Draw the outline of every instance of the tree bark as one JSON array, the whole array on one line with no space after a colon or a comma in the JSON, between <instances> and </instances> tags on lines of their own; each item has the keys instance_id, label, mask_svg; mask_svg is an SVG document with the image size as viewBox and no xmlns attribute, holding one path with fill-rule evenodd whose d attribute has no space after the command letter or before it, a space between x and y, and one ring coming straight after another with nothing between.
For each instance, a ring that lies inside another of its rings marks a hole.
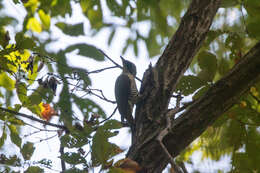
<instances>
[{"instance_id":1,"label":"tree bark","mask_svg":"<svg viewBox=\"0 0 260 173\"><path fill-rule=\"evenodd\" d=\"M186 13L183 17L178 29L170 41L162 55L159 59L155 67L151 67L145 72L140 91L143 100L137 104L135 116L136 126L136 133L133 135L135 143L131 146L127 156L136 161L146 170L143 172L160 173L170 161L167 156L163 151L156 138L162 129L166 127L165 116L168 110L169 102L179 80L187 69L190 63L202 44L220 4L220 0L193 0L190 5ZM172 156L175 157L183 150L194 140L201 135L204 130L209 126L222 114L232 106L238 99L256 80L260 74L260 42L255 47L250 50L248 54L243 57L242 61L233 68L228 75L214 84L205 95L188 107L185 112L172 122L171 131L163 140L164 144Z\"/></svg>"}]
</instances>

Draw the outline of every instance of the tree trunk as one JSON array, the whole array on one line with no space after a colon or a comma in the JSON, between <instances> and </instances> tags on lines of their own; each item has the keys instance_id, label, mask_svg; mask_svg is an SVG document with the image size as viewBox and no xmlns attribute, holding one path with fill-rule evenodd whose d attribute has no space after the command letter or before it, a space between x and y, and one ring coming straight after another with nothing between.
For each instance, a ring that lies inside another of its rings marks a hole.
<instances>
[{"instance_id":1,"label":"tree trunk","mask_svg":"<svg viewBox=\"0 0 260 173\"><path fill-rule=\"evenodd\" d=\"M163 150L156 139L158 135L166 125L165 116L168 110L168 105L172 95L181 76L184 74L193 58L201 46L220 4L220 0L193 0L190 5L186 13L183 17L178 29L170 41L161 57L159 59L155 67L151 67L145 72L142 85L140 91L142 95L142 101L137 104L135 116L136 118L136 133L133 135L135 143L131 146L127 156L136 161L145 169L145 172L154 173L158 173L162 171L170 161L168 157ZM238 99L256 80L259 76L260 72L260 43L253 48L243 58L230 72L227 76L215 83L204 96L197 100L191 105L176 119L171 124L171 132L164 138L163 142L172 156L175 157L183 150L194 140L201 135L204 130L209 126L222 114L232 106Z\"/></svg>"}]
</instances>

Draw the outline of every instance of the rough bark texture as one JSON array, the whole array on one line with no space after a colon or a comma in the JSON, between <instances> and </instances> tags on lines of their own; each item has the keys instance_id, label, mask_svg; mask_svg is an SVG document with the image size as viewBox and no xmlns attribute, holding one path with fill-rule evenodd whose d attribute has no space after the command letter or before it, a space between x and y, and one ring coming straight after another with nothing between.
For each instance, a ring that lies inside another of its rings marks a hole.
<instances>
[{"instance_id":1,"label":"rough bark texture","mask_svg":"<svg viewBox=\"0 0 260 173\"><path fill-rule=\"evenodd\" d=\"M199 49L207 33L220 4L220 0L193 0L189 8L184 16L178 29L167 46L164 52L158 61L155 67L151 67L145 72L140 92L143 96L142 101L137 104L135 116L136 118L136 132L133 136L135 142L131 147L127 155L132 159L136 161L146 169L142 172L160 173L170 161L156 140L156 138L160 132L165 126L165 115L168 110L168 105L172 94L180 78L189 66L192 59ZM243 59L240 63L236 65L228 75L212 86L206 94L194 103L181 115L172 123L172 132L167 135L163 141L170 153L175 157L196 138L223 113L234 104L237 100L249 87L256 80L260 73L260 44L257 44Z\"/></svg>"}]
</instances>

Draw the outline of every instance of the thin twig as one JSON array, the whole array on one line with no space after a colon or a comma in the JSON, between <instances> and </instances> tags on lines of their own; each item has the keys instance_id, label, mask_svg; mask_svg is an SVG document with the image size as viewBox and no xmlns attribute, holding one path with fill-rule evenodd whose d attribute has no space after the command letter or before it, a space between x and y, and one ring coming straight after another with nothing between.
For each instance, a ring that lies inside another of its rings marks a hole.
<instances>
[{"instance_id":1,"label":"thin twig","mask_svg":"<svg viewBox=\"0 0 260 173\"><path fill-rule=\"evenodd\" d=\"M108 99L104 96L103 92L99 92L103 95L102 96L98 95L99 94L94 93L90 90L93 90L89 88L84 88L77 85L71 83L64 80L63 79L63 78L55 74L51 74L54 76L57 78L58 78L64 82L65 83L72 86L77 87L77 88L82 90L83 91L87 92L87 94L91 94L105 101L109 102L113 104L117 103L116 102ZM99 89L94 89L97 90Z\"/></svg>"},{"instance_id":2,"label":"thin twig","mask_svg":"<svg viewBox=\"0 0 260 173\"><path fill-rule=\"evenodd\" d=\"M45 125L53 126L54 127L66 130L67 128L65 126L52 123L51 123L47 121L42 120L26 114L17 112L12 110L0 107L0 110L13 114L19 116L35 121Z\"/></svg>"},{"instance_id":3,"label":"thin twig","mask_svg":"<svg viewBox=\"0 0 260 173\"><path fill-rule=\"evenodd\" d=\"M26 134L22 137L26 137L31 136L38 133L42 132L42 130L37 130L39 131L35 131L28 134ZM57 133L57 129L55 132ZM52 132L54 132L53 130Z\"/></svg>"},{"instance_id":4,"label":"thin twig","mask_svg":"<svg viewBox=\"0 0 260 173\"><path fill-rule=\"evenodd\" d=\"M165 136L169 133L171 125L171 118L170 116L166 116L167 123L166 128L165 128L161 131L157 137L157 139L160 145L164 151L166 155L167 155L170 160L170 162L173 168L176 166L175 161L174 163L174 159L168 151L166 147L165 146L162 141Z\"/></svg>"},{"instance_id":5,"label":"thin twig","mask_svg":"<svg viewBox=\"0 0 260 173\"><path fill-rule=\"evenodd\" d=\"M29 136L33 136L32 135L42 132L39 130L37 131L35 131L30 133L23 136L25 138Z\"/></svg>"},{"instance_id":6,"label":"thin twig","mask_svg":"<svg viewBox=\"0 0 260 173\"><path fill-rule=\"evenodd\" d=\"M59 135L57 134L54 135L49 137L48 137L44 139L42 139L37 142L34 143L41 143L41 142L49 140Z\"/></svg>"},{"instance_id":7,"label":"thin twig","mask_svg":"<svg viewBox=\"0 0 260 173\"><path fill-rule=\"evenodd\" d=\"M113 58L111 58L100 49L98 49L102 54L114 64L117 66L115 67L118 67L122 69L124 68L121 66L113 60L111 59ZM139 78L135 76L135 77L138 81L142 82L143 81ZM120 57L122 57L121 55Z\"/></svg>"},{"instance_id":8,"label":"thin twig","mask_svg":"<svg viewBox=\"0 0 260 173\"><path fill-rule=\"evenodd\" d=\"M114 104L117 102L115 101L113 101L106 98L102 90L100 89L92 89L88 87L88 90L91 92L89 93L96 94L90 91L96 91L100 93L102 97L103 100L110 102Z\"/></svg>"},{"instance_id":9,"label":"thin twig","mask_svg":"<svg viewBox=\"0 0 260 173\"><path fill-rule=\"evenodd\" d=\"M103 100L111 103L114 104L117 102L115 101L113 101L106 98L107 97L99 96L99 95L95 93L90 90L88 90L89 94L91 94Z\"/></svg>"},{"instance_id":10,"label":"thin twig","mask_svg":"<svg viewBox=\"0 0 260 173\"><path fill-rule=\"evenodd\" d=\"M50 132L56 132L59 130L55 130L43 129L30 124L25 122L22 122L26 125L29 126L38 130L39 131L35 131L25 135L23 136L26 137L33 135L37 133L39 133L43 131Z\"/></svg>"},{"instance_id":11,"label":"thin twig","mask_svg":"<svg viewBox=\"0 0 260 173\"><path fill-rule=\"evenodd\" d=\"M183 162L180 162L179 166L182 168L183 172L184 173L188 173L188 172Z\"/></svg>"},{"instance_id":12,"label":"thin twig","mask_svg":"<svg viewBox=\"0 0 260 173\"><path fill-rule=\"evenodd\" d=\"M59 159L61 160L61 164L62 170L61 172L64 172L66 169L65 161L63 159ZM60 143L60 150L59 151L61 156L64 155L64 148L63 145L62 147Z\"/></svg>"},{"instance_id":13,"label":"thin twig","mask_svg":"<svg viewBox=\"0 0 260 173\"><path fill-rule=\"evenodd\" d=\"M88 72L85 73L88 75L94 73L99 73L109 69L118 68L118 66L110 66L112 67L108 67L96 70Z\"/></svg>"},{"instance_id":14,"label":"thin twig","mask_svg":"<svg viewBox=\"0 0 260 173\"><path fill-rule=\"evenodd\" d=\"M170 163L172 167L176 173L182 173L181 169L177 166L174 160L174 159L169 152L165 146L162 141L163 141L164 137L168 134L171 129L171 119L174 118L175 115L178 111L179 113L180 106L180 102L182 98L180 94L175 98L177 98L176 103L176 104L175 108L172 109L167 112L166 117L166 123L167 123L165 128L160 132L156 139L157 139L160 145L165 153L168 157L170 161Z\"/></svg>"},{"instance_id":15,"label":"thin twig","mask_svg":"<svg viewBox=\"0 0 260 173\"><path fill-rule=\"evenodd\" d=\"M142 83L142 80L136 76L135 75L135 79L139 80L138 81Z\"/></svg>"},{"instance_id":16,"label":"thin twig","mask_svg":"<svg viewBox=\"0 0 260 173\"><path fill-rule=\"evenodd\" d=\"M118 67L122 69L122 66L121 66L117 63L105 53L100 49L97 50L99 51L109 60Z\"/></svg>"},{"instance_id":17,"label":"thin twig","mask_svg":"<svg viewBox=\"0 0 260 173\"><path fill-rule=\"evenodd\" d=\"M101 124L106 121L110 119L115 113L117 109L117 107L116 107L110 116L100 122L99 124Z\"/></svg>"},{"instance_id":18,"label":"thin twig","mask_svg":"<svg viewBox=\"0 0 260 173\"><path fill-rule=\"evenodd\" d=\"M74 89L75 91L78 86L80 82L80 80L78 80L74 87L74 88L71 89L71 95L74 91Z\"/></svg>"}]
</instances>

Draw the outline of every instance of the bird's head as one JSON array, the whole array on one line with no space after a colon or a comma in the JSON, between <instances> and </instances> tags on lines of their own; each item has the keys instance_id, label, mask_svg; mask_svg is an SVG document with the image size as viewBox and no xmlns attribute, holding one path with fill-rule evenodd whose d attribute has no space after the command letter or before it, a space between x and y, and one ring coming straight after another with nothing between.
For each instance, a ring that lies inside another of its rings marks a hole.
<instances>
[{"instance_id":1,"label":"bird's head","mask_svg":"<svg viewBox=\"0 0 260 173\"><path fill-rule=\"evenodd\" d=\"M136 66L131 62L126 60L121 56L119 57L122 59L123 67L123 72L131 73L134 77L136 74Z\"/></svg>"}]
</instances>

